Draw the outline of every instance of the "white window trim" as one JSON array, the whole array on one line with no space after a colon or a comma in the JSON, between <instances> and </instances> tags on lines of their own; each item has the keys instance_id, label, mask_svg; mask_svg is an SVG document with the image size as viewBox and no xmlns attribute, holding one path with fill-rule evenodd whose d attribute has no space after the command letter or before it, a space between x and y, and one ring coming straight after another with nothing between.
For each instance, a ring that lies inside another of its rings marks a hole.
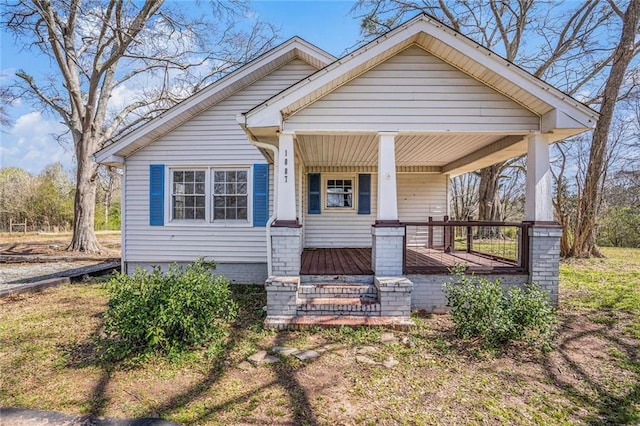
<instances>
[{"instance_id":1,"label":"white window trim","mask_svg":"<svg viewBox=\"0 0 640 426\"><path fill-rule=\"evenodd\" d=\"M321 194L322 198L321 203L321 212L335 212L352 213L357 210L358 197L357 174L331 173L321 173L322 187ZM352 207L327 207L327 189L329 180L352 180Z\"/></svg>"},{"instance_id":2,"label":"white window trim","mask_svg":"<svg viewBox=\"0 0 640 426\"><path fill-rule=\"evenodd\" d=\"M227 228L249 228L253 227L253 164L206 165L191 165L171 164L165 166L165 186L164 190L165 194L165 218L169 218L165 222L165 226L172 227L204 227ZM248 187L247 192L247 220L213 220L213 191L212 184L214 170L246 170ZM182 171L184 170L188 171L197 170L205 170L206 174L205 185L205 220L174 219L172 205L173 171Z\"/></svg>"}]
</instances>

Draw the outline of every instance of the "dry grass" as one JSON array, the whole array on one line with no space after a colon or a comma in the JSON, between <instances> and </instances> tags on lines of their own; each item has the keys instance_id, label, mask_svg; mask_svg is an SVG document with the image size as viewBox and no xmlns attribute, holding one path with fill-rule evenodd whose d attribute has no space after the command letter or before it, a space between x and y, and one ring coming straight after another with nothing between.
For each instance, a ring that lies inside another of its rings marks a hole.
<instances>
[{"instance_id":1,"label":"dry grass","mask_svg":"<svg viewBox=\"0 0 640 426\"><path fill-rule=\"evenodd\" d=\"M556 349L547 355L527 347L511 347L503 354L484 354L453 338L447 316L416 318L417 327L406 333L395 332L398 337L409 337L411 345L379 343L380 329L351 329L278 333L262 329L260 323L265 296L259 287L235 287L242 308L241 319L234 327L220 352L205 347L179 360L150 359L136 364L103 362L94 341L100 335L101 315L106 306L106 292L101 284L66 286L33 296L0 301L0 400L4 406L16 406L121 417L156 415L188 424L605 424L637 424L640 420L640 344L631 327L639 313L626 305L611 308L590 304L593 296L609 287L608 281L630 271L640 255L640 251L610 253L611 259L574 262L563 266L563 279L560 333ZM276 365L239 369L238 365L258 348L268 348L275 344L329 350L309 364L286 358ZM377 350L368 356L380 361L392 356L401 363L393 369L356 363L355 349L368 344ZM596 275L584 288L569 281L570 276L590 271ZM623 290L640 295L638 281ZM613 311L616 321L602 321L601 316L608 318Z\"/></svg>"}]
</instances>

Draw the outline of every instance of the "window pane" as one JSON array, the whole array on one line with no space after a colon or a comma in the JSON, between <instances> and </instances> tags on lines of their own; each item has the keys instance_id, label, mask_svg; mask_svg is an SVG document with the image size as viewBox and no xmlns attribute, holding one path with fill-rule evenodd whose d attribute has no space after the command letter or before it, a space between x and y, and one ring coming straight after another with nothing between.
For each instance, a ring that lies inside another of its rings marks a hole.
<instances>
[{"instance_id":1,"label":"window pane","mask_svg":"<svg viewBox=\"0 0 640 426\"><path fill-rule=\"evenodd\" d=\"M224 214L225 212L224 208L215 208L214 211L214 220L218 220L223 219L225 218Z\"/></svg>"},{"instance_id":2,"label":"window pane","mask_svg":"<svg viewBox=\"0 0 640 426\"><path fill-rule=\"evenodd\" d=\"M232 208L228 208L227 210L226 208L226 219L235 220L236 218L236 210Z\"/></svg>"},{"instance_id":3,"label":"window pane","mask_svg":"<svg viewBox=\"0 0 640 426\"><path fill-rule=\"evenodd\" d=\"M205 219L205 208L197 208L196 211L196 219L203 220Z\"/></svg>"},{"instance_id":4,"label":"window pane","mask_svg":"<svg viewBox=\"0 0 640 426\"><path fill-rule=\"evenodd\" d=\"M235 188L236 188L234 183L227 183L226 186L226 194L235 194L236 192Z\"/></svg>"},{"instance_id":5,"label":"window pane","mask_svg":"<svg viewBox=\"0 0 640 426\"><path fill-rule=\"evenodd\" d=\"M195 186L195 193L198 194L205 194L205 184L203 183L197 183Z\"/></svg>"},{"instance_id":6,"label":"window pane","mask_svg":"<svg viewBox=\"0 0 640 426\"><path fill-rule=\"evenodd\" d=\"M195 181L200 183L204 183L205 181L205 171L196 171Z\"/></svg>"},{"instance_id":7,"label":"window pane","mask_svg":"<svg viewBox=\"0 0 640 426\"><path fill-rule=\"evenodd\" d=\"M247 184L245 183L239 183L237 186L237 194L247 194Z\"/></svg>"},{"instance_id":8,"label":"window pane","mask_svg":"<svg viewBox=\"0 0 640 426\"><path fill-rule=\"evenodd\" d=\"M221 171L215 171L214 174L214 180L215 182L224 183L225 179L225 172Z\"/></svg>"},{"instance_id":9,"label":"window pane","mask_svg":"<svg viewBox=\"0 0 640 426\"><path fill-rule=\"evenodd\" d=\"M176 194L184 194L184 184L180 183L174 183L173 193Z\"/></svg>"},{"instance_id":10,"label":"window pane","mask_svg":"<svg viewBox=\"0 0 640 426\"><path fill-rule=\"evenodd\" d=\"M238 197L237 200L237 206L240 207L247 207L247 197Z\"/></svg>"},{"instance_id":11,"label":"window pane","mask_svg":"<svg viewBox=\"0 0 640 426\"><path fill-rule=\"evenodd\" d=\"M184 172L179 171L176 171L174 172L173 173L173 178L174 182L183 182Z\"/></svg>"},{"instance_id":12,"label":"window pane","mask_svg":"<svg viewBox=\"0 0 640 426\"><path fill-rule=\"evenodd\" d=\"M203 208L204 210L205 206L205 197L203 196L200 196L196 197L196 207Z\"/></svg>"},{"instance_id":13,"label":"window pane","mask_svg":"<svg viewBox=\"0 0 640 426\"><path fill-rule=\"evenodd\" d=\"M186 183L185 186L184 192L187 194L193 194L194 192L194 184L192 183Z\"/></svg>"},{"instance_id":14,"label":"window pane","mask_svg":"<svg viewBox=\"0 0 640 426\"><path fill-rule=\"evenodd\" d=\"M193 182L194 180L194 172L192 171L185 171L184 174L184 178L185 182Z\"/></svg>"},{"instance_id":15,"label":"window pane","mask_svg":"<svg viewBox=\"0 0 640 426\"><path fill-rule=\"evenodd\" d=\"M186 197L185 202L186 207L194 207L195 200L194 197Z\"/></svg>"},{"instance_id":16,"label":"window pane","mask_svg":"<svg viewBox=\"0 0 640 426\"><path fill-rule=\"evenodd\" d=\"M237 181L240 182L246 183L247 181L247 172L245 171L238 171L237 174Z\"/></svg>"},{"instance_id":17,"label":"window pane","mask_svg":"<svg viewBox=\"0 0 640 426\"><path fill-rule=\"evenodd\" d=\"M236 197L229 196L227 197L226 198L226 207L236 207Z\"/></svg>"},{"instance_id":18,"label":"window pane","mask_svg":"<svg viewBox=\"0 0 640 426\"><path fill-rule=\"evenodd\" d=\"M174 219L182 219L184 218L183 214L183 210L179 208L175 208L174 211L173 215Z\"/></svg>"},{"instance_id":19,"label":"window pane","mask_svg":"<svg viewBox=\"0 0 640 426\"><path fill-rule=\"evenodd\" d=\"M214 207L224 207L225 205L225 198L222 196L215 196L214 199Z\"/></svg>"},{"instance_id":20,"label":"window pane","mask_svg":"<svg viewBox=\"0 0 640 426\"><path fill-rule=\"evenodd\" d=\"M216 183L214 186L214 194L224 194L225 192L225 185L221 183Z\"/></svg>"},{"instance_id":21,"label":"window pane","mask_svg":"<svg viewBox=\"0 0 640 426\"><path fill-rule=\"evenodd\" d=\"M246 220L247 218L247 208L238 208L237 213L237 219L242 219Z\"/></svg>"}]
</instances>

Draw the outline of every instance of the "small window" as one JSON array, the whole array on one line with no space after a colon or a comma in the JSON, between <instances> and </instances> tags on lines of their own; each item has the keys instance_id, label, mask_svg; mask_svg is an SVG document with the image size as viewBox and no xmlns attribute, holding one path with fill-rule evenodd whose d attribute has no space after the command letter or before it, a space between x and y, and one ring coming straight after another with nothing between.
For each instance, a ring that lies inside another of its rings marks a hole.
<instances>
[{"instance_id":1,"label":"small window","mask_svg":"<svg viewBox=\"0 0 640 426\"><path fill-rule=\"evenodd\" d=\"M328 179L326 189L326 208L353 208L353 179Z\"/></svg>"},{"instance_id":2,"label":"small window","mask_svg":"<svg viewBox=\"0 0 640 426\"><path fill-rule=\"evenodd\" d=\"M248 216L248 174L247 170L214 170L213 175L213 217L214 221L221 220L247 220Z\"/></svg>"},{"instance_id":3,"label":"small window","mask_svg":"<svg viewBox=\"0 0 640 426\"><path fill-rule=\"evenodd\" d=\"M206 175L206 170L174 170L172 173L172 217L176 220L205 220L206 216L206 193L205 189Z\"/></svg>"}]
</instances>

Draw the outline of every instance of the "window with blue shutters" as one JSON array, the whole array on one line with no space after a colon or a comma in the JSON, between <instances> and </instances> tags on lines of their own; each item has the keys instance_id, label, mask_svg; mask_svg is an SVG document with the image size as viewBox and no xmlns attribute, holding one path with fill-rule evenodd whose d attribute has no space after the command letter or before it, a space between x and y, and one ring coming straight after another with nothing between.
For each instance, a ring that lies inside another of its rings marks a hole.
<instances>
[{"instance_id":1,"label":"window with blue shutters","mask_svg":"<svg viewBox=\"0 0 640 426\"><path fill-rule=\"evenodd\" d=\"M318 173L308 173L308 214L321 214L321 175Z\"/></svg>"},{"instance_id":2,"label":"window with blue shutters","mask_svg":"<svg viewBox=\"0 0 640 426\"><path fill-rule=\"evenodd\" d=\"M164 226L164 182L165 166L162 164L150 164L149 179L149 222L151 226Z\"/></svg>"},{"instance_id":3,"label":"window with blue shutters","mask_svg":"<svg viewBox=\"0 0 640 426\"><path fill-rule=\"evenodd\" d=\"M256 227L265 227L267 223L269 214L269 199L268 201L269 189L268 185L269 179L269 168L268 164L254 164L253 169L253 225Z\"/></svg>"},{"instance_id":4,"label":"window with blue shutters","mask_svg":"<svg viewBox=\"0 0 640 426\"><path fill-rule=\"evenodd\" d=\"M371 214L371 174L358 174L358 214Z\"/></svg>"}]
</instances>

